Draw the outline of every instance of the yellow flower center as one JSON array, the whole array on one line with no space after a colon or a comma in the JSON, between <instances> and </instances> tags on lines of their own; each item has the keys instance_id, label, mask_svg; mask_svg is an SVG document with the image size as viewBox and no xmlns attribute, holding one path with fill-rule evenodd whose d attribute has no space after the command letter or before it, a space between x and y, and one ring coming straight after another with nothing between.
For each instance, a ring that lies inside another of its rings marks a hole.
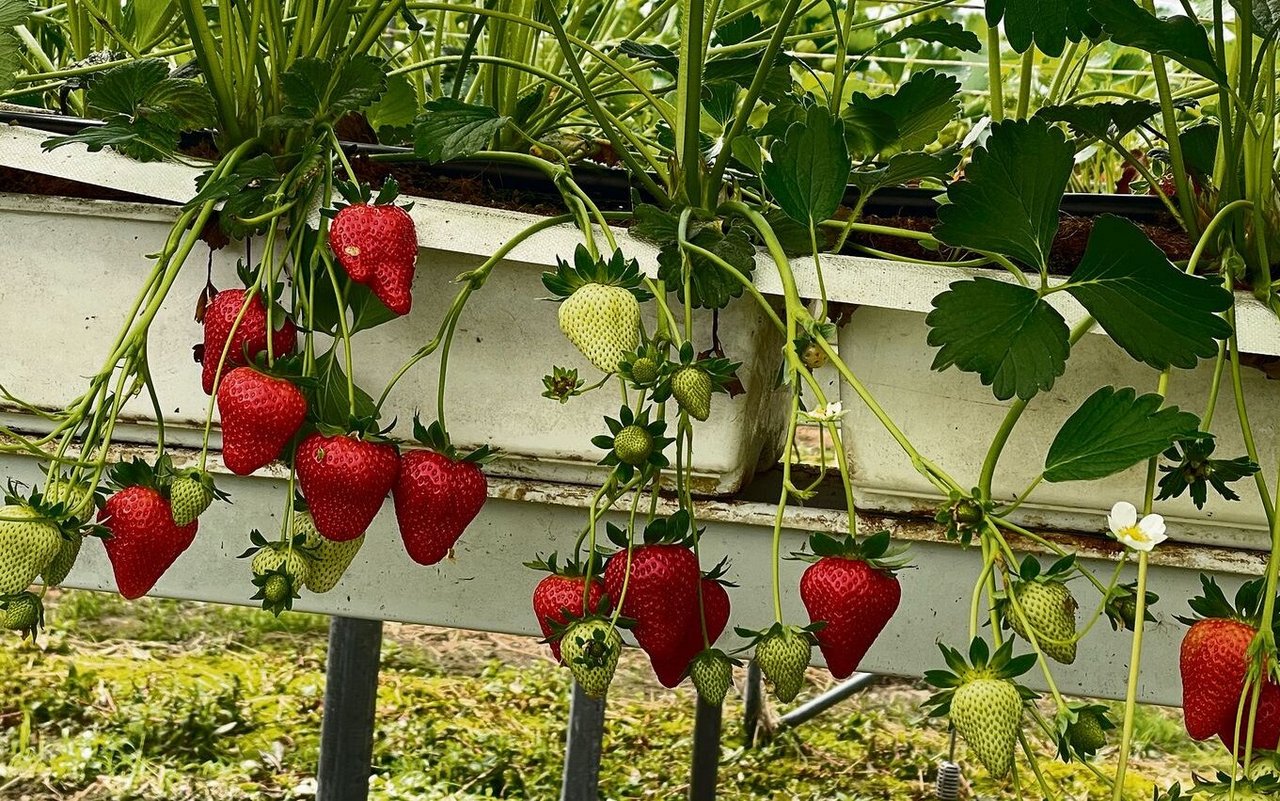
<instances>
[{"instance_id":1,"label":"yellow flower center","mask_svg":"<svg viewBox=\"0 0 1280 801\"><path fill-rule=\"evenodd\" d=\"M1121 529L1120 536L1127 538L1140 543L1146 543L1151 541L1147 534L1140 529L1137 524Z\"/></svg>"}]
</instances>

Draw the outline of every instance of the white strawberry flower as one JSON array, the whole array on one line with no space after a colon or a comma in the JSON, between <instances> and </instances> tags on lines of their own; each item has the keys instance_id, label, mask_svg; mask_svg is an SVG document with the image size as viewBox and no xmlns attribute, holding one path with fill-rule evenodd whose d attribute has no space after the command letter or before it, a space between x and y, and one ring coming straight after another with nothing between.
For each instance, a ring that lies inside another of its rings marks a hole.
<instances>
[{"instance_id":1,"label":"white strawberry flower","mask_svg":"<svg viewBox=\"0 0 1280 801\"><path fill-rule=\"evenodd\" d=\"M1154 547L1167 539L1165 523L1162 516L1157 514L1148 514L1139 520L1136 507L1129 502L1122 501L1115 503L1108 516L1108 525L1111 533L1119 542L1136 551L1150 552Z\"/></svg>"},{"instance_id":2,"label":"white strawberry flower","mask_svg":"<svg viewBox=\"0 0 1280 801\"><path fill-rule=\"evenodd\" d=\"M832 401L809 412L805 412L805 416L811 421L821 423L827 423L836 422L847 413L843 408L842 401Z\"/></svg>"}]
</instances>

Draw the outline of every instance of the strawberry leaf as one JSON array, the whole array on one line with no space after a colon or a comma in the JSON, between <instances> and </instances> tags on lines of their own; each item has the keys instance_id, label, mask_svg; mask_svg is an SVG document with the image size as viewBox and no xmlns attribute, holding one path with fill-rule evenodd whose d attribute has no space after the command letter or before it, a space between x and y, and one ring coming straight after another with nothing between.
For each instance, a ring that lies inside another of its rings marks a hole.
<instances>
[{"instance_id":1,"label":"strawberry leaf","mask_svg":"<svg viewBox=\"0 0 1280 801\"><path fill-rule=\"evenodd\" d=\"M981 277L953 283L947 291L933 298L934 310L925 318L929 327L928 344L940 347L931 369L942 371L953 365L964 371L977 373L982 383L991 386L996 399L1005 400L1016 396L1027 401L1038 392L1052 387L1056 378L1064 373L1069 352L1068 328L1061 315L1032 289L1015 284Z\"/></svg>"},{"instance_id":2,"label":"strawberry leaf","mask_svg":"<svg viewBox=\"0 0 1280 801\"><path fill-rule=\"evenodd\" d=\"M844 136L844 123L822 106L815 106L808 109L804 120L793 123L782 138L774 142L762 178L772 197L788 216L800 223L813 226L833 215L842 200L852 164Z\"/></svg>"},{"instance_id":3,"label":"strawberry leaf","mask_svg":"<svg viewBox=\"0 0 1280 801\"><path fill-rule=\"evenodd\" d=\"M1198 358L1209 358L1217 354L1218 342L1231 334L1230 326L1217 314L1229 308L1233 297L1219 282L1190 275L1174 266L1160 249L1132 222L1110 214L1097 217L1082 259L1066 288L1097 320L1117 344L1137 360L1161 370L1171 367L1194 368Z\"/></svg>"},{"instance_id":4,"label":"strawberry leaf","mask_svg":"<svg viewBox=\"0 0 1280 801\"><path fill-rule=\"evenodd\" d=\"M1044 479L1051 482L1099 479L1121 471L1162 452L1174 441L1193 435L1199 428L1198 416L1174 407L1161 408L1164 399L1156 393L1138 396L1133 388L1118 389L1108 386L1100 389L1083 402L1063 425L1051 444L1045 462Z\"/></svg>"},{"instance_id":5,"label":"strawberry leaf","mask_svg":"<svg viewBox=\"0 0 1280 801\"><path fill-rule=\"evenodd\" d=\"M423 113L417 118L414 127L414 151L429 162L446 162L464 157L489 147L491 141L510 121L509 117L500 115L491 107L466 103L449 97L441 97L426 103Z\"/></svg>"}]
</instances>

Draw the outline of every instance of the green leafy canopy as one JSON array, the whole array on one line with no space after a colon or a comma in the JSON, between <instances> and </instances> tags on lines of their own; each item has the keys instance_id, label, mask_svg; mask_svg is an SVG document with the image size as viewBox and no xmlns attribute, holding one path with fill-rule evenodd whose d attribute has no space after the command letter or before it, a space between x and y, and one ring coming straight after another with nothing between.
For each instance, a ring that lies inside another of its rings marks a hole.
<instances>
[{"instance_id":1,"label":"green leafy canopy","mask_svg":"<svg viewBox=\"0 0 1280 801\"><path fill-rule=\"evenodd\" d=\"M1222 66L1218 64L1205 31L1197 21L1185 16L1159 18L1144 9L1132 0L1089 0L1089 12L1100 24L1103 30L1116 44L1133 47L1172 59L1200 75L1218 84L1225 84L1227 79Z\"/></svg>"},{"instance_id":2,"label":"green leafy canopy","mask_svg":"<svg viewBox=\"0 0 1280 801\"><path fill-rule=\"evenodd\" d=\"M105 121L104 125L87 129L77 134L45 141L44 147L51 149L75 142L85 144L91 152L108 146L139 161L155 161L170 157L178 147L180 132L200 129L213 123L213 101L203 84L191 80L169 77L169 65L161 59L143 59L125 63L110 69L93 78L88 87L87 98L91 113Z\"/></svg>"}]
</instances>

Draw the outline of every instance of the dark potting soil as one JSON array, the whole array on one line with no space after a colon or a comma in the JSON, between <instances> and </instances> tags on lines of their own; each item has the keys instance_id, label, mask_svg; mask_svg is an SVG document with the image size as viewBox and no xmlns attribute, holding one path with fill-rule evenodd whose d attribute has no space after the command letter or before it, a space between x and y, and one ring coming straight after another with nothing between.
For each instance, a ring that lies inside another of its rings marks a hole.
<instances>
[{"instance_id":1,"label":"dark potting soil","mask_svg":"<svg viewBox=\"0 0 1280 801\"><path fill-rule=\"evenodd\" d=\"M124 202L155 203L159 202L152 198L99 186L17 169L0 165L0 192L35 195Z\"/></svg>"},{"instance_id":2,"label":"dark potting soil","mask_svg":"<svg viewBox=\"0 0 1280 801\"><path fill-rule=\"evenodd\" d=\"M365 183L376 187L392 176L399 184L401 194L545 216L562 214L567 210L558 196L534 185L526 178L513 178L497 167L483 166L463 172L456 165L447 169L419 163L375 160L363 154L351 158L358 177ZM156 202L144 196L0 166L0 192L132 202ZM1065 277L1080 263L1093 225L1093 218L1063 214L1051 253L1050 272ZM964 259L967 254L958 250L928 251L914 240L887 235L856 233L850 237L850 245L860 245L886 253L919 260ZM1170 217L1159 221L1136 223L1173 262L1189 259L1194 245ZM888 216L865 214L863 222L917 231L930 231L935 220L927 216L896 215ZM605 210L622 210L615 187L600 202ZM845 247L848 254L861 253L856 247ZM209 236L208 242L214 246L219 239ZM591 191L589 178L584 188Z\"/></svg>"}]
</instances>

